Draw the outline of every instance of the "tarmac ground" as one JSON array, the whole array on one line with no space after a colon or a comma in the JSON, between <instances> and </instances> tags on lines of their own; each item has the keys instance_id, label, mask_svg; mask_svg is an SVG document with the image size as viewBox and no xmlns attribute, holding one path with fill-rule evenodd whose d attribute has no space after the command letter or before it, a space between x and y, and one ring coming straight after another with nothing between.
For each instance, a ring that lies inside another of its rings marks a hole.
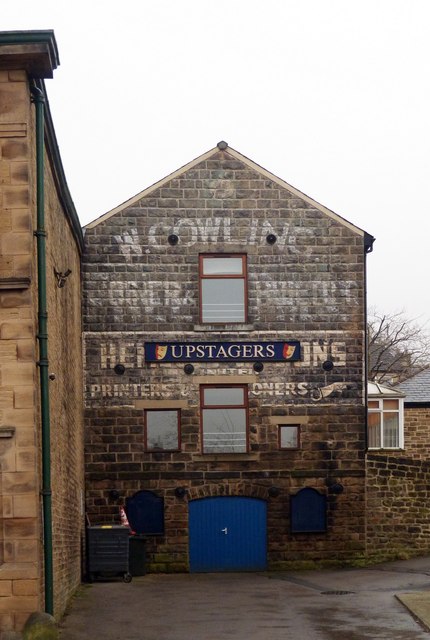
<instances>
[{"instance_id":1,"label":"tarmac ground","mask_svg":"<svg viewBox=\"0 0 430 640\"><path fill-rule=\"evenodd\" d=\"M294 637L303 640L430 640L430 556L408 560L385 563L366 568L294 572L185 574L151 574L134 579L128 584L119 579L83 585L60 625L61 640L93 640L94 636L107 640L189 640L283 640Z\"/></svg>"}]
</instances>

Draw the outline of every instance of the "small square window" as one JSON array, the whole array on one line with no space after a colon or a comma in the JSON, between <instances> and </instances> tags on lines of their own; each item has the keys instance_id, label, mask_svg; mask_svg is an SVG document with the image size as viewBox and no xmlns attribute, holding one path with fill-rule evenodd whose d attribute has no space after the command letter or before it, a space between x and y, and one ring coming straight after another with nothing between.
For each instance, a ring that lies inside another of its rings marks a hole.
<instances>
[{"instance_id":1,"label":"small square window","mask_svg":"<svg viewBox=\"0 0 430 640\"><path fill-rule=\"evenodd\" d=\"M246 267L246 256L242 254L212 254L208 255L200 255L199 265L200 269L200 308L201 322L210 324L223 323L243 323L247 321L247 290Z\"/></svg>"},{"instance_id":2,"label":"small square window","mask_svg":"<svg viewBox=\"0 0 430 640\"><path fill-rule=\"evenodd\" d=\"M279 449L299 449L300 445L300 425L279 425Z\"/></svg>"},{"instance_id":3,"label":"small square window","mask_svg":"<svg viewBox=\"0 0 430 640\"><path fill-rule=\"evenodd\" d=\"M145 410L145 449L148 451L176 451L180 449L180 435L179 430L180 418L180 414L179 410L163 410Z\"/></svg>"}]
</instances>

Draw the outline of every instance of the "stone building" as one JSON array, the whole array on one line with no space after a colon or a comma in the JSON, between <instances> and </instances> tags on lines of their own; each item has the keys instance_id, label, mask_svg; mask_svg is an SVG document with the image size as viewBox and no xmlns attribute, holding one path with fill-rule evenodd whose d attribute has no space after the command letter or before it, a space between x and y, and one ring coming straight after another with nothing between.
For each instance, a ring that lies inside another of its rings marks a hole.
<instances>
[{"instance_id":1,"label":"stone building","mask_svg":"<svg viewBox=\"0 0 430 640\"><path fill-rule=\"evenodd\" d=\"M31 611L45 610L59 617L81 578L81 543L83 524L83 450L80 265L83 236L64 176L43 79L51 77L59 62L55 39L52 31L0 32L0 452L0 630L20 630Z\"/></svg>"},{"instance_id":2,"label":"stone building","mask_svg":"<svg viewBox=\"0 0 430 640\"><path fill-rule=\"evenodd\" d=\"M84 345L86 445L86 507L91 524L119 522L119 505L124 504L132 528L145 537L148 568L154 571L211 571L280 568L315 559L322 562L350 560L365 555L365 462L366 438L365 347L365 262L374 238L223 143L88 225L85 230L84 277Z\"/></svg>"}]
</instances>

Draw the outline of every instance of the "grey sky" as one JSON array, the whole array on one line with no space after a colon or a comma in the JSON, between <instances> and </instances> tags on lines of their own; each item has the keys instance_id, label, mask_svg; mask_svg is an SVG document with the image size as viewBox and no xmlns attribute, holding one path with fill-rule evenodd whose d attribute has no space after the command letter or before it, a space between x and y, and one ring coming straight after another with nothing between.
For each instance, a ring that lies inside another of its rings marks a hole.
<instances>
[{"instance_id":1,"label":"grey sky","mask_svg":"<svg viewBox=\"0 0 430 640\"><path fill-rule=\"evenodd\" d=\"M422 0L126 0L121 3L111 0L39 1L19 0L1 7L1 30L54 28L59 48L61 65L47 85L57 136L69 185L82 225L93 220L225 139L235 149L378 238L369 260L369 304L383 311L402 310L422 323L430 319L430 306L427 284L430 225L429 207L430 79L428 68L430 57L430 1Z\"/></svg>"}]
</instances>

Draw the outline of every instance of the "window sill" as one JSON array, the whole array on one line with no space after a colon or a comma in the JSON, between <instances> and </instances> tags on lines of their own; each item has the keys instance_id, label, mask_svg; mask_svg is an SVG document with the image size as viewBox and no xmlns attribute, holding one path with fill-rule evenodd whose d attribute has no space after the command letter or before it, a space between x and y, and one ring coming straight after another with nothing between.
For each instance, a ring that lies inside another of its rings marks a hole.
<instances>
[{"instance_id":1,"label":"window sill","mask_svg":"<svg viewBox=\"0 0 430 640\"><path fill-rule=\"evenodd\" d=\"M202 454L193 456L193 461L197 462L206 461L222 462L235 461L253 461L258 460L258 454L248 453L219 453L215 454Z\"/></svg>"},{"instance_id":2,"label":"window sill","mask_svg":"<svg viewBox=\"0 0 430 640\"><path fill-rule=\"evenodd\" d=\"M369 452L374 451L403 451L404 449L404 447L368 447L368 450Z\"/></svg>"},{"instance_id":3,"label":"window sill","mask_svg":"<svg viewBox=\"0 0 430 640\"><path fill-rule=\"evenodd\" d=\"M193 330L196 332L230 332L249 332L254 330L254 324L243 324L239 323L237 324L198 324L193 326Z\"/></svg>"},{"instance_id":4,"label":"window sill","mask_svg":"<svg viewBox=\"0 0 430 640\"><path fill-rule=\"evenodd\" d=\"M145 449L144 452L146 454L159 455L177 453L181 453L181 449L177 448L175 449L162 449L158 450L152 449Z\"/></svg>"}]
</instances>

